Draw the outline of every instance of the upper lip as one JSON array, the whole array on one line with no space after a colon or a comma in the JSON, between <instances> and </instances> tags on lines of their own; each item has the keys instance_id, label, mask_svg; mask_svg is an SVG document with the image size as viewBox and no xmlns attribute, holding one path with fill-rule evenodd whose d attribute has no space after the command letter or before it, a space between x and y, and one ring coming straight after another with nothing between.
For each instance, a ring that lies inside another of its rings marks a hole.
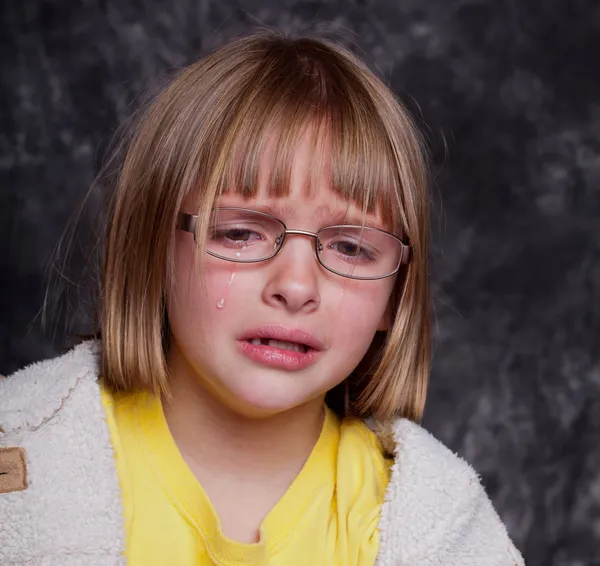
<instances>
[{"instance_id":1,"label":"upper lip","mask_svg":"<svg viewBox=\"0 0 600 566\"><path fill-rule=\"evenodd\" d=\"M325 349L325 343L309 332L304 330L294 328L290 328L279 325L265 325L260 327L249 330L245 332L240 336L239 340L248 340L254 338L269 339L302 344L316 350L321 350Z\"/></svg>"}]
</instances>

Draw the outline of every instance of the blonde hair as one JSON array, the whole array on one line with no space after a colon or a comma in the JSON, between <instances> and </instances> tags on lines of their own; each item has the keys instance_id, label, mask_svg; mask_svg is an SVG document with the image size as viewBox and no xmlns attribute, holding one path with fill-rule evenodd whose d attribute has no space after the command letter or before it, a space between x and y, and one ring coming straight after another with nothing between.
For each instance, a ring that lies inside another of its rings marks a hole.
<instances>
[{"instance_id":1,"label":"blonde hair","mask_svg":"<svg viewBox=\"0 0 600 566\"><path fill-rule=\"evenodd\" d=\"M427 171L421 139L405 109L386 86L349 51L326 40L310 38L291 39L272 33L261 33L237 39L181 71L140 114L131 135L117 181L107 228L100 302L100 332L102 339L102 376L113 390L147 389L157 394L169 394L166 358L169 331L165 308L165 292L173 283L174 236L178 213L185 198L195 198L199 214L198 241L202 250L202 238L216 196L231 189L251 198L257 190L258 160L268 144L276 157L269 181L269 193L278 197L286 194L295 144L311 124L322 134L313 136L314 144L326 144L333 189L368 212L378 210L387 223L410 240L411 262L399 275L392 299L393 323L386 334L377 336L364 360L346 382L344 394L340 388L329 393L328 401L342 414L341 394L350 399L351 412L358 416L373 415L381 420L401 416L417 421L422 417L429 373L430 341L428 258L428 204Z\"/></svg>"}]
</instances>

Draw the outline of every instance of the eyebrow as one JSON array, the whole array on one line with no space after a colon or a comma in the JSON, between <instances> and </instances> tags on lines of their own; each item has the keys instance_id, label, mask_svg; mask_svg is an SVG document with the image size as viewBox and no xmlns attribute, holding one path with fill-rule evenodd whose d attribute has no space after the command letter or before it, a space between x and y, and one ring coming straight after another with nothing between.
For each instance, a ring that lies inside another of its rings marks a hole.
<instances>
[{"instance_id":1,"label":"eyebrow","mask_svg":"<svg viewBox=\"0 0 600 566\"><path fill-rule=\"evenodd\" d=\"M382 230L389 230L380 220L373 219L373 215L365 214L350 210L352 203L349 202L344 210L343 208L333 210L329 205L323 204L317 207L311 216L324 222L327 221L327 226L332 226L338 224L345 224L357 226L365 226ZM264 212L281 220L286 219L286 224L289 224L289 219L294 220L298 217L295 207L284 204L280 204L276 202L266 203L254 202L252 199L243 203L230 205L228 204L217 204L217 206L238 206L260 212Z\"/></svg>"},{"instance_id":2,"label":"eyebrow","mask_svg":"<svg viewBox=\"0 0 600 566\"><path fill-rule=\"evenodd\" d=\"M320 205L313 213L314 217L320 220L331 219L331 226L342 222L351 225L367 226L382 229L386 228L378 221L369 221L367 215L360 215L353 213L347 209L345 210L340 209L335 211L331 209L328 205ZM279 219L285 218L288 219L295 219L297 215L294 207L288 205L272 204L248 203L251 209L270 214Z\"/></svg>"},{"instance_id":3,"label":"eyebrow","mask_svg":"<svg viewBox=\"0 0 600 566\"><path fill-rule=\"evenodd\" d=\"M379 228L383 228L380 222L376 221L369 221L369 215L356 213L349 210L350 205L344 210L333 211L328 205L322 205L315 211L315 216L322 218L327 217L333 218L335 222L344 222L348 224L369 226Z\"/></svg>"},{"instance_id":4,"label":"eyebrow","mask_svg":"<svg viewBox=\"0 0 600 566\"><path fill-rule=\"evenodd\" d=\"M269 214L278 218L278 219L285 218L295 218L296 214L294 209L291 205L270 204L248 203L248 208Z\"/></svg>"}]
</instances>

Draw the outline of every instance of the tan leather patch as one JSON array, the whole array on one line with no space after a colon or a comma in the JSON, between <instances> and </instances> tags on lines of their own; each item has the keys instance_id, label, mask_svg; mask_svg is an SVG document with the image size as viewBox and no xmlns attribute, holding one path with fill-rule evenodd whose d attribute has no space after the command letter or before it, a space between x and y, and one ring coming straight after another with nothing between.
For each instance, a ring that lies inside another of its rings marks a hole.
<instances>
[{"instance_id":1,"label":"tan leather patch","mask_svg":"<svg viewBox=\"0 0 600 566\"><path fill-rule=\"evenodd\" d=\"M19 447L13 447L9 448L0 448L0 494L24 490L28 487L27 469L24 449Z\"/></svg>"}]
</instances>

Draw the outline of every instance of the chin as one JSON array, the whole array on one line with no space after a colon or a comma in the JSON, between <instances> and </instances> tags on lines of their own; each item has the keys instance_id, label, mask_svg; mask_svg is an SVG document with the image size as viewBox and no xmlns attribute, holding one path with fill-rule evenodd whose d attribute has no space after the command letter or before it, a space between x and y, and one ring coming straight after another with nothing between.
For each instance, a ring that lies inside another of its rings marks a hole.
<instances>
[{"instance_id":1,"label":"chin","mask_svg":"<svg viewBox=\"0 0 600 566\"><path fill-rule=\"evenodd\" d=\"M295 383L286 383L286 378L276 377L267 380L263 377L256 380L246 379L243 384L236 384L227 388L228 392L223 400L234 410L238 413L248 417L268 417L291 410L319 397L314 391L300 390Z\"/></svg>"}]
</instances>

